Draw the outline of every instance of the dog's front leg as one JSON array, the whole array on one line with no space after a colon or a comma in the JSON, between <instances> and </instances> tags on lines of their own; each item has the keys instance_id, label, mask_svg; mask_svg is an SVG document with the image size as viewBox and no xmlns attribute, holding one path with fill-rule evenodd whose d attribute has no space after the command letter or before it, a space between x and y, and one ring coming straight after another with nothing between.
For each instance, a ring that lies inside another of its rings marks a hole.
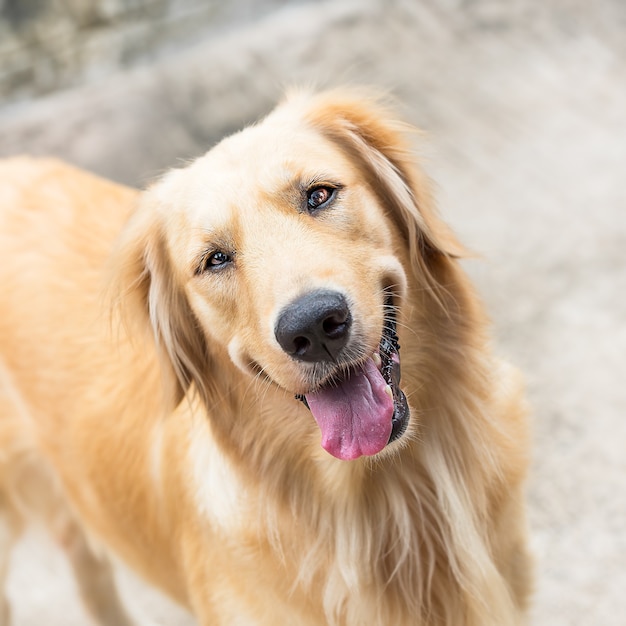
<instances>
[{"instance_id":1,"label":"dog's front leg","mask_svg":"<svg viewBox=\"0 0 626 626\"><path fill-rule=\"evenodd\" d=\"M99 555L89 544L87 538L77 523L72 520L67 520L60 537L63 546L71 563L81 596L86 607L97 623L103 626L136 626L136 622L131 617L124 607L116 587L113 569L106 555Z\"/></svg>"}]
</instances>

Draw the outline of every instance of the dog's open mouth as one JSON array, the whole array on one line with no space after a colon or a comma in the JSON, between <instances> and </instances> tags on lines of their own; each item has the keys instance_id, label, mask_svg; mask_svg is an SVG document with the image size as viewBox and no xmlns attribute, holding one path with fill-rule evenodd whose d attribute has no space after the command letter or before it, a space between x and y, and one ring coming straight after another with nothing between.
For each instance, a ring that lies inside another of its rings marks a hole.
<instances>
[{"instance_id":1,"label":"dog's open mouth","mask_svg":"<svg viewBox=\"0 0 626 626\"><path fill-rule=\"evenodd\" d=\"M299 397L309 408L320 428L322 435L322 447L334 457L344 460L352 460L362 456L376 455L390 443L403 435L409 420L409 410L406 397L400 388L401 373L395 311L390 298L385 305L386 314L382 336L378 350L364 361L335 377L316 390Z\"/></svg>"}]
</instances>

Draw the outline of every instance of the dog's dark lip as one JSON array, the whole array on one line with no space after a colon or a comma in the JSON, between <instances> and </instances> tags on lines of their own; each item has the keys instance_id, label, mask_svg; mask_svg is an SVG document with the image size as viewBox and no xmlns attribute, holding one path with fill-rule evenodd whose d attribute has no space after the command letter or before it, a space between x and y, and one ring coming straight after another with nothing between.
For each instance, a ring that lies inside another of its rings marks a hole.
<instances>
[{"instance_id":1,"label":"dog's dark lip","mask_svg":"<svg viewBox=\"0 0 626 626\"><path fill-rule=\"evenodd\" d=\"M393 295L388 295L385 304L385 314L382 334L377 354L380 358L380 371L386 383L390 386L393 397L394 409L392 420L392 429L388 444L398 440L405 432L409 422L410 412L405 394L400 387L401 373L400 358L399 354L400 348L397 332L396 308L393 303ZM365 359L361 358L348 366L342 366L326 377L310 391L314 392L325 387L334 385L339 380L350 375L350 371L356 370L363 367ZM305 394L298 394L294 397L303 402L309 409Z\"/></svg>"},{"instance_id":2,"label":"dog's dark lip","mask_svg":"<svg viewBox=\"0 0 626 626\"><path fill-rule=\"evenodd\" d=\"M399 357L400 348L399 339L397 333L397 326L396 309L393 303L393 295L388 295L385 305L385 320L379 350L381 361L381 374L392 390L394 405L394 411L392 419L392 429L388 444L395 441L401 437L405 432L409 422L410 412L405 394L400 388L401 376L400 355Z\"/></svg>"}]
</instances>

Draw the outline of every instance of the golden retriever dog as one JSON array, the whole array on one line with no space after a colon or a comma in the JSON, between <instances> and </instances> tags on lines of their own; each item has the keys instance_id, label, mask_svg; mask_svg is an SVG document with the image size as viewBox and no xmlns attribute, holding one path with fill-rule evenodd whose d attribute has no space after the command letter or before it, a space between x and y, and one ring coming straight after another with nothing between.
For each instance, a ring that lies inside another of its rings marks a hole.
<instances>
[{"instance_id":1,"label":"golden retriever dog","mask_svg":"<svg viewBox=\"0 0 626 626\"><path fill-rule=\"evenodd\" d=\"M12 158L0 167L0 405L1 569L4 573L11 543L31 516L43 518L67 551L88 608L101 625L122 626L134 623L118 598L106 555L109 550L188 609L204 626L503 626L523 624L531 582L523 493L528 453L526 416L517 374L492 356L484 312L457 261L464 251L436 214L426 180L410 152L408 130L380 102L353 90L293 94L262 121L226 139L188 166L170 171L143 194L51 160Z\"/></svg>"}]
</instances>

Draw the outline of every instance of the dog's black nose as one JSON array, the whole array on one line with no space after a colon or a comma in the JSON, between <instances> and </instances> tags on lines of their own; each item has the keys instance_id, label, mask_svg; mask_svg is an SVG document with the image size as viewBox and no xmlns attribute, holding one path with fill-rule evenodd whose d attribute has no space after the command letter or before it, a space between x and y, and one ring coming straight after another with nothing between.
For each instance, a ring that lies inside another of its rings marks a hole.
<instances>
[{"instance_id":1,"label":"dog's black nose","mask_svg":"<svg viewBox=\"0 0 626 626\"><path fill-rule=\"evenodd\" d=\"M338 292L327 290L318 290L299 297L282 311L275 326L275 336L282 349L288 354L297 359L310 362L323 361L334 361L347 342L352 321L349 307L344 296Z\"/></svg>"}]
</instances>

